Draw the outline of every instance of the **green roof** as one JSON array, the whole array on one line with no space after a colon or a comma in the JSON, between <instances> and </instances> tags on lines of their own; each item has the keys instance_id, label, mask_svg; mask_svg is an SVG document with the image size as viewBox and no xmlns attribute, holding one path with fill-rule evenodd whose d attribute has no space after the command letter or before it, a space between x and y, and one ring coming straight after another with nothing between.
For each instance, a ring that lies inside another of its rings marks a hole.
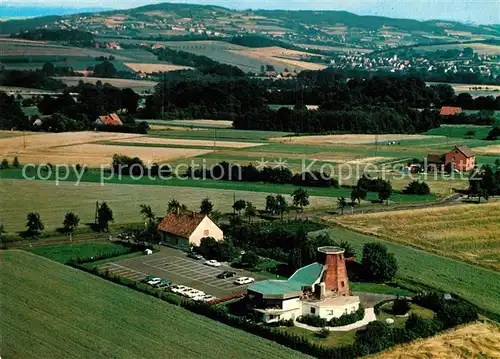
<instances>
[{"instance_id":1,"label":"green roof","mask_svg":"<svg viewBox=\"0 0 500 359\"><path fill-rule=\"evenodd\" d=\"M300 283L304 286L309 286L315 283L321 274L323 270L324 265L319 263L313 263L297 270L288 280L288 282L292 282L291 281Z\"/></svg>"},{"instance_id":2,"label":"green roof","mask_svg":"<svg viewBox=\"0 0 500 359\"><path fill-rule=\"evenodd\" d=\"M297 270L287 281L281 280L267 280L251 284L248 288L249 290L260 293L264 295L283 295L296 292L300 292L304 286L311 286L319 277L323 270L323 264L318 263L314 263Z\"/></svg>"}]
</instances>

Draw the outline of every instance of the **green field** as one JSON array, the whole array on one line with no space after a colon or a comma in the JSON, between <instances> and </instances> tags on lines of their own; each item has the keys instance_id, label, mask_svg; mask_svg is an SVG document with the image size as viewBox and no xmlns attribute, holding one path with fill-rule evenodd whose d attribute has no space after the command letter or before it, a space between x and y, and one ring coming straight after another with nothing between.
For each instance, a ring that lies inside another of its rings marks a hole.
<instances>
[{"instance_id":1,"label":"green field","mask_svg":"<svg viewBox=\"0 0 500 359\"><path fill-rule=\"evenodd\" d=\"M289 134L285 132L280 132L243 130L227 129L223 128L221 129L211 129L189 130L175 130L171 131L161 130L154 130L149 132L149 135L156 137L190 139L208 140L213 141L214 137L218 140L245 141L243 142L263 142L273 137L281 137Z\"/></svg>"},{"instance_id":2,"label":"green field","mask_svg":"<svg viewBox=\"0 0 500 359\"><path fill-rule=\"evenodd\" d=\"M0 323L1 356L5 358L130 358L145 357L198 358L302 358L306 356L267 340L213 321L146 295L37 256L19 251L0 251L0 266L2 270L2 279L0 283L0 305L2 316Z\"/></svg>"},{"instance_id":3,"label":"green field","mask_svg":"<svg viewBox=\"0 0 500 359\"><path fill-rule=\"evenodd\" d=\"M382 242L390 252L394 253L398 261L399 268L397 276L401 279L423 284L439 290L456 294L481 308L499 316L500 312L500 273L485 269L459 261L435 255L399 244L385 241L370 236L364 235L342 228L337 227L326 231L334 238L347 241L353 245L357 251L359 260L361 259L362 247L365 243L374 242Z\"/></svg>"},{"instance_id":4,"label":"green field","mask_svg":"<svg viewBox=\"0 0 500 359\"><path fill-rule=\"evenodd\" d=\"M439 136L444 136L452 138L457 138L483 140L485 139L492 128L491 126L460 125L442 125L441 127L430 130L426 134L430 135ZM487 141L482 146L495 143L500 141ZM465 134L469 131L473 131L475 132L474 136L469 136Z\"/></svg>"},{"instance_id":5,"label":"green field","mask_svg":"<svg viewBox=\"0 0 500 359\"><path fill-rule=\"evenodd\" d=\"M85 259L98 256L111 255L118 255L128 253L131 248L118 244L100 241L98 242L90 242L70 244L72 243L53 245L47 245L31 248L30 251L35 254L40 255L61 263L66 263L72 259Z\"/></svg>"}]
</instances>

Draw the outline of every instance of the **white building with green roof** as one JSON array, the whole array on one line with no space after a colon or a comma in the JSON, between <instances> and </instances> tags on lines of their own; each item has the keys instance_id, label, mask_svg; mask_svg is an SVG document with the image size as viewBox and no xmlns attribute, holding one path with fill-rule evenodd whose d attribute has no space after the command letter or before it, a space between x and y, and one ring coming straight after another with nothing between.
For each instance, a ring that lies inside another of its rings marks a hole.
<instances>
[{"instance_id":1,"label":"white building with green roof","mask_svg":"<svg viewBox=\"0 0 500 359\"><path fill-rule=\"evenodd\" d=\"M336 247L321 247L317 249L322 258L321 263L316 262L299 269L287 280L267 280L251 284L247 290L249 302L254 310L261 314L261 319L265 322L270 322L291 319L295 320L299 316L309 314L317 315L328 320L334 317L339 317L344 314L356 311L359 307L359 297L349 295L347 273L345 267L344 250Z\"/></svg>"}]
</instances>

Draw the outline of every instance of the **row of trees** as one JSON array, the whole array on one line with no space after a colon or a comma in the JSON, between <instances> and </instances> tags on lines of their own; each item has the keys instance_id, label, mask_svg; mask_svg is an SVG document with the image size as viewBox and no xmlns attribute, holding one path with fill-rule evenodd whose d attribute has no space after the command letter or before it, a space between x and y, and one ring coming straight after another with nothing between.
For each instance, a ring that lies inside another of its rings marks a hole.
<instances>
[{"instance_id":1,"label":"row of trees","mask_svg":"<svg viewBox=\"0 0 500 359\"><path fill-rule=\"evenodd\" d=\"M469 197L477 197L480 203L481 198L488 200L489 196L493 196L500 195L500 159L496 168L486 165L480 168L475 170L471 175L469 179L469 188L468 193Z\"/></svg>"}]
</instances>

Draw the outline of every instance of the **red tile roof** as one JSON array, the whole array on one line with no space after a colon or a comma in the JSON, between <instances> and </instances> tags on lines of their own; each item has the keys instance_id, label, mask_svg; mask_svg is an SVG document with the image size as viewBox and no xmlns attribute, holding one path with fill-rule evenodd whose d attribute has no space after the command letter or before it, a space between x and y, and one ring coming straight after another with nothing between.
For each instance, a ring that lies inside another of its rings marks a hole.
<instances>
[{"instance_id":1,"label":"red tile roof","mask_svg":"<svg viewBox=\"0 0 500 359\"><path fill-rule=\"evenodd\" d=\"M195 212L187 211L181 211L178 213L175 211L171 211L161 222L158 226L158 231L166 232L185 238L189 238L194 231L205 217L206 216Z\"/></svg>"},{"instance_id":2,"label":"red tile roof","mask_svg":"<svg viewBox=\"0 0 500 359\"><path fill-rule=\"evenodd\" d=\"M111 126L122 126L123 124L119 117L114 113L112 113L112 114L104 116L99 116L99 118L103 123L104 125Z\"/></svg>"},{"instance_id":3,"label":"red tile roof","mask_svg":"<svg viewBox=\"0 0 500 359\"><path fill-rule=\"evenodd\" d=\"M430 163L443 163L443 165L445 161L444 158L444 154L428 154L427 157L427 162Z\"/></svg>"},{"instance_id":4,"label":"red tile roof","mask_svg":"<svg viewBox=\"0 0 500 359\"><path fill-rule=\"evenodd\" d=\"M447 116L454 115L461 112L463 110L459 107L444 106L441 108L440 115Z\"/></svg>"},{"instance_id":5,"label":"red tile roof","mask_svg":"<svg viewBox=\"0 0 500 359\"><path fill-rule=\"evenodd\" d=\"M465 146L455 146L454 149L456 149L466 156L468 158L475 157L475 155L471 149L469 147Z\"/></svg>"}]
</instances>

